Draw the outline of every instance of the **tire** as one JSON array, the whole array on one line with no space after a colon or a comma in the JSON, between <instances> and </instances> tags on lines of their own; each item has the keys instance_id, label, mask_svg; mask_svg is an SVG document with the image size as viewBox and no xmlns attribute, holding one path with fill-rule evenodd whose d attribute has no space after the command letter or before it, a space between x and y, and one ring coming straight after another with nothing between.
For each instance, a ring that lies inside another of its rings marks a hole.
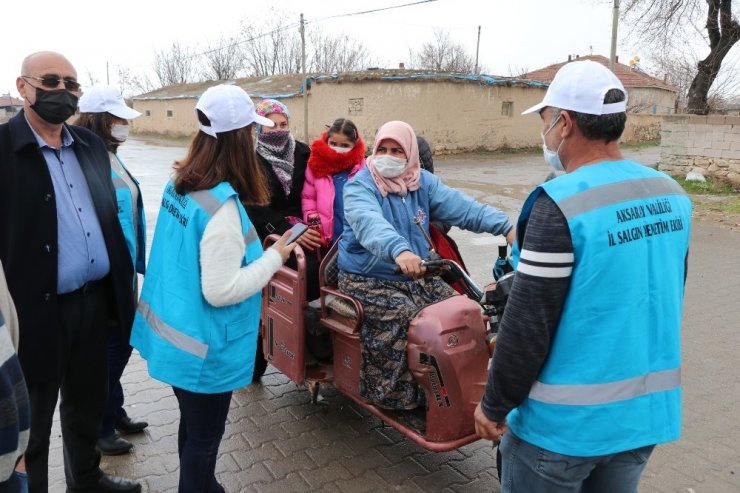
<instances>
[{"instance_id":1,"label":"tire","mask_svg":"<svg viewBox=\"0 0 740 493\"><path fill-rule=\"evenodd\" d=\"M434 174L433 157L433 153L431 149L429 144L424 137L417 136L417 140L421 164L422 169L424 169Z\"/></svg>"},{"instance_id":2,"label":"tire","mask_svg":"<svg viewBox=\"0 0 740 493\"><path fill-rule=\"evenodd\" d=\"M263 351L262 339L261 335L258 335L255 359L252 380L254 382L260 380L265 373L268 363L264 356Z\"/></svg>"}]
</instances>

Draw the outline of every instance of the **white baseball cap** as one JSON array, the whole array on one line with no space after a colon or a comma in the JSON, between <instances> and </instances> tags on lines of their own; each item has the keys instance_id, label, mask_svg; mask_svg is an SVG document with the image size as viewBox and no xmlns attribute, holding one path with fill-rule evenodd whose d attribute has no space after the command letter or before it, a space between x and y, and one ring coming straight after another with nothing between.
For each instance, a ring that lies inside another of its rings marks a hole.
<instances>
[{"instance_id":1,"label":"white baseball cap","mask_svg":"<svg viewBox=\"0 0 740 493\"><path fill-rule=\"evenodd\" d=\"M542 102L522 112L523 115L541 111L545 107L553 107L593 115L601 115L625 112L627 103L627 94L621 82L612 71L599 63L589 60L568 63L560 68L552 81ZM604 99L607 92L612 89L617 89L624 93L626 99L620 102L605 104Z\"/></svg>"},{"instance_id":2,"label":"white baseball cap","mask_svg":"<svg viewBox=\"0 0 740 493\"><path fill-rule=\"evenodd\" d=\"M79 109L80 113L101 113L106 112L111 114L116 117L128 120L138 117L142 114L126 105L125 101L119 89L109 86L94 86L85 90L79 100Z\"/></svg>"},{"instance_id":3,"label":"white baseball cap","mask_svg":"<svg viewBox=\"0 0 740 493\"><path fill-rule=\"evenodd\" d=\"M217 134L242 128L254 122L269 127L275 126L273 121L256 113L254 104L248 94L240 87L233 85L226 85L222 84L207 89L200 97L195 107L196 110L200 110L210 121L210 127L199 123L200 130L213 137L217 137Z\"/></svg>"}]
</instances>

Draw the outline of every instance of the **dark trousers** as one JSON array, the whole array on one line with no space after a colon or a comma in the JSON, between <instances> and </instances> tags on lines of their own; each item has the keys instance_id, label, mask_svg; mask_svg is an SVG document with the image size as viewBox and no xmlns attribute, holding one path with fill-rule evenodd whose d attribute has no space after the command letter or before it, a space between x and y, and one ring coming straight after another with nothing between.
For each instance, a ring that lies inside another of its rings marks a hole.
<instances>
[{"instance_id":1,"label":"dark trousers","mask_svg":"<svg viewBox=\"0 0 740 493\"><path fill-rule=\"evenodd\" d=\"M61 389L60 415L62 431L66 482L69 487L85 487L95 484L103 474L99 467L100 455L95 446L99 435L107 394L106 347L107 333L106 329L107 313L105 290L101 285L87 293L80 290L73 293L59 296L58 303L60 367L57 381L33 382L28 385L31 413L30 437L25 456L29 493L44 493L48 491L48 457L52 422L58 395Z\"/></svg>"},{"instance_id":2,"label":"dark trousers","mask_svg":"<svg viewBox=\"0 0 740 493\"><path fill-rule=\"evenodd\" d=\"M117 420L126 416L126 412L123 408L124 400L124 396L120 379L132 353L132 348L127 342L122 339L120 332L116 327L109 327L107 351L108 361L108 398L104 415L100 437L102 438L112 436L115 430L115 424Z\"/></svg>"},{"instance_id":3,"label":"dark trousers","mask_svg":"<svg viewBox=\"0 0 740 493\"><path fill-rule=\"evenodd\" d=\"M17 493L21 491L21 483L14 471L5 481L0 481L0 493Z\"/></svg>"},{"instance_id":4,"label":"dark trousers","mask_svg":"<svg viewBox=\"0 0 740 493\"><path fill-rule=\"evenodd\" d=\"M173 386L173 390L178 401L181 414L178 435L178 453L180 460L178 493L222 493L226 490L215 479L215 469L220 443L224 433L232 392L213 394L195 393Z\"/></svg>"},{"instance_id":5,"label":"dark trousers","mask_svg":"<svg viewBox=\"0 0 740 493\"><path fill-rule=\"evenodd\" d=\"M307 301L312 301L320 297L319 274L320 263L316 252L305 250L304 249L306 262L306 291ZM297 260L295 254L291 254L285 265L293 269L297 269Z\"/></svg>"}]
</instances>

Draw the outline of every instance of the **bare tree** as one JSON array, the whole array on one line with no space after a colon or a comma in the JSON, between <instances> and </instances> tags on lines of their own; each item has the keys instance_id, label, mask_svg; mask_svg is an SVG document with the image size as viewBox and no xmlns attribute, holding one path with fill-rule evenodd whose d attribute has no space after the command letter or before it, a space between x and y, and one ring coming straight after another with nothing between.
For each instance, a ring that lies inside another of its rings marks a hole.
<instances>
[{"instance_id":1,"label":"bare tree","mask_svg":"<svg viewBox=\"0 0 740 493\"><path fill-rule=\"evenodd\" d=\"M691 35L691 29L702 33L710 50L707 56L697 62L695 75L688 90L687 105L687 113L707 114L709 110L709 99L710 89L717 78L725 58L731 49L740 39L740 25L732 11L732 0L626 0L623 16L631 27L631 33L643 42L656 47L661 51L673 51L669 49L685 42L686 37Z\"/></svg>"},{"instance_id":2,"label":"bare tree","mask_svg":"<svg viewBox=\"0 0 740 493\"><path fill-rule=\"evenodd\" d=\"M145 74L139 74L131 77L130 82L131 90L136 93L141 94L150 92L158 88L157 84L153 82L151 78Z\"/></svg>"},{"instance_id":3,"label":"bare tree","mask_svg":"<svg viewBox=\"0 0 740 493\"><path fill-rule=\"evenodd\" d=\"M234 79L244 66L244 59L243 44L235 37L228 38L221 36L218 40L208 45L207 49L203 54L204 64L203 77L206 79L217 80Z\"/></svg>"},{"instance_id":4,"label":"bare tree","mask_svg":"<svg viewBox=\"0 0 740 493\"><path fill-rule=\"evenodd\" d=\"M99 79L95 77L90 69L86 69L86 74L88 81L89 86L94 86L100 83L100 79Z\"/></svg>"},{"instance_id":5,"label":"bare tree","mask_svg":"<svg viewBox=\"0 0 740 493\"><path fill-rule=\"evenodd\" d=\"M465 49L462 45L451 40L449 33L440 29L435 29L433 40L423 44L419 53L414 56L413 66L421 69L453 72L472 73L475 69L475 64L474 59Z\"/></svg>"},{"instance_id":6,"label":"bare tree","mask_svg":"<svg viewBox=\"0 0 740 493\"><path fill-rule=\"evenodd\" d=\"M277 74L298 73L301 67L301 50L300 37L297 25L289 23L286 15L274 9L269 17L269 21L261 24L259 32L254 26L253 22L244 21L242 31L242 41L244 45L244 60L247 71L250 75L263 76Z\"/></svg>"},{"instance_id":7,"label":"bare tree","mask_svg":"<svg viewBox=\"0 0 740 493\"><path fill-rule=\"evenodd\" d=\"M321 72L326 73L355 71L364 69L376 63L371 57L367 48L363 43L345 34L333 36L317 29L311 31L308 36L308 43L312 54L308 66L310 72Z\"/></svg>"},{"instance_id":8,"label":"bare tree","mask_svg":"<svg viewBox=\"0 0 740 493\"><path fill-rule=\"evenodd\" d=\"M525 66L521 66L509 64L508 67L508 77L518 78L530 72L529 67Z\"/></svg>"},{"instance_id":9,"label":"bare tree","mask_svg":"<svg viewBox=\"0 0 740 493\"><path fill-rule=\"evenodd\" d=\"M660 52L651 57L651 71L658 74L664 74L667 82L676 87L678 91L678 98L676 108L676 112L687 112L689 93L692 84L697 75L698 69L699 57L688 48ZM740 73L736 68L740 60L740 51L735 56L731 55L725 61L707 95L707 110L710 114L721 108L740 93Z\"/></svg>"},{"instance_id":10,"label":"bare tree","mask_svg":"<svg viewBox=\"0 0 740 493\"><path fill-rule=\"evenodd\" d=\"M189 47L182 46L178 41L174 41L168 50L155 51L154 58L153 68L161 86L167 86L177 84L181 84L196 81L197 77L196 70L196 56Z\"/></svg>"}]
</instances>

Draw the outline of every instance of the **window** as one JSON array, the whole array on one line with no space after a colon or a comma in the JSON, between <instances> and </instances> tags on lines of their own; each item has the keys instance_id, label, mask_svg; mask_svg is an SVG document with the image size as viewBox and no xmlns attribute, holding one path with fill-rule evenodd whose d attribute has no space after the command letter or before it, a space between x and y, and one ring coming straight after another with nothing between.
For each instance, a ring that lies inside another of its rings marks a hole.
<instances>
[{"instance_id":1,"label":"window","mask_svg":"<svg viewBox=\"0 0 740 493\"><path fill-rule=\"evenodd\" d=\"M166 117L168 118L172 118L173 116L173 110L166 110Z\"/></svg>"},{"instance_id":2,"label":"window","mask_svg":"<svg viewBox=\"0 0 740 493\"><path fill-rule=\"evenodd\" d=\"M363 110L364 102L364 98L350 98L348 101L348 114L352 116L361 115Z\"/></svg>"},{"instance_id":3,"label":"window","mask_svg":"<svg viewBox=\"0 0 740 493\"><path fill-rule=\"evenodd\" d=\"M513 102L509 101L504 101L503 103L502 101L501 115L507 117L511 117L513 114Z\"/></svg>"},{"instance_id":4,"label":"window","mask_svg":"<svg viewBox=\"0 0 740 493\"><path fill-rule=\"evenodd\" d=\"M151 115L151 111L149 110L145 110L145 115L146 117L150 117Z\"/></svg>"}]
</instances>

